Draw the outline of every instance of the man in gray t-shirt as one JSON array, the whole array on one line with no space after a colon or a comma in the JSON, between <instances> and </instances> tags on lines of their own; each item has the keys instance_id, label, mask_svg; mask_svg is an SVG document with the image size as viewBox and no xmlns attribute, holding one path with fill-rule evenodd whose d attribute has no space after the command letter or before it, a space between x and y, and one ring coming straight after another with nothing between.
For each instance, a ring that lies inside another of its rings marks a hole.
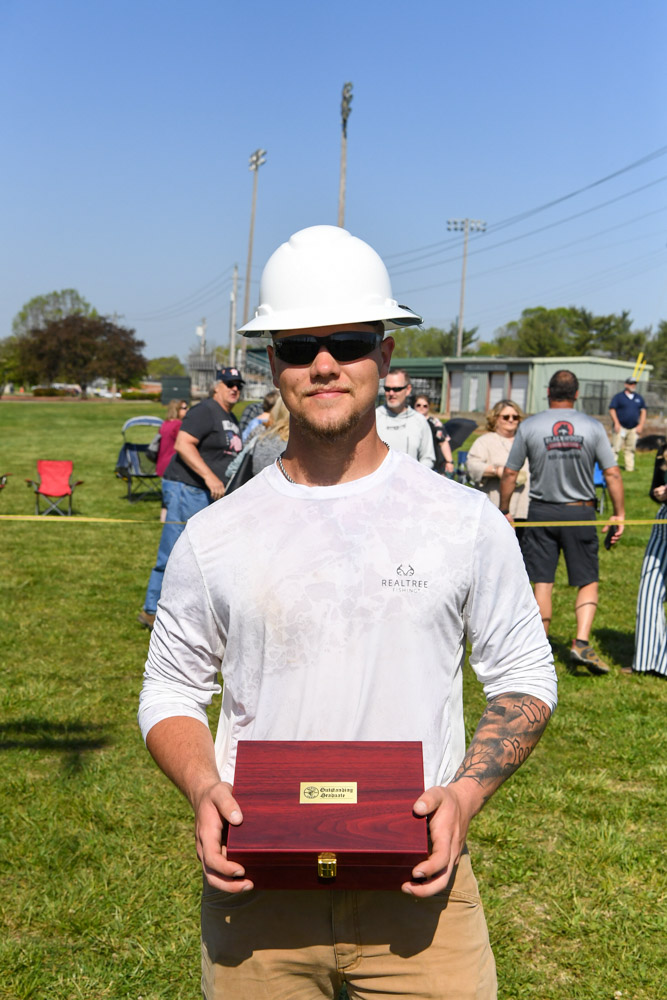
<instances>
[{"instance_id":1,"label":"man in gray t-shirt","mask_svg":"<svg viewBox=\"0 0 667 1000\"><path fill-rule=\"evenodd\" d=\"M607 673L609 669L590 644L590 633L598 601L598 538L594 525L566 525L567 521L595 521L594 469L596 461L604 471L614 511L611 520L619 522L611 544L617 542L623 530L624 494L620 471L603 427L598 421L573 409L578 393L578 380L572 371L560 370L551 377L548 389L549 409L526 419L519 427L502 477L499 509L511 520L509 501L515 487L518 473L527 457L530 469L530 499L528 522L560 522L547 527L526 528L520 544L547 634L551 623L553 585L560 552L564 553L570 585L578 587L575 604L577 630L570 654L572 663L582 663L593 674Z\"/></svg>"}]
</instances>

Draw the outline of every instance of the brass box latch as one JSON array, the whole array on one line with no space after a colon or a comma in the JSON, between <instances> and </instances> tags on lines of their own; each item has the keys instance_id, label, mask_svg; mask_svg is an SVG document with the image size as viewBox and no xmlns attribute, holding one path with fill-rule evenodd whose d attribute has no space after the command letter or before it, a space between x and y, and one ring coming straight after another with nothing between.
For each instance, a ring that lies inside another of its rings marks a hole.
<instances>
[{"instance_id":1,"label":"brass box latch","mask_svg":"<svg viewBox=\"0 0 667 1000\"><path fill-rule=\"evenodd\" d=\"M335 853L329 852L323 852L318 855L317 862L317 869L318 877L325 879L335 879L337 872L337 859Z\"/></svg>"}]
</instances>

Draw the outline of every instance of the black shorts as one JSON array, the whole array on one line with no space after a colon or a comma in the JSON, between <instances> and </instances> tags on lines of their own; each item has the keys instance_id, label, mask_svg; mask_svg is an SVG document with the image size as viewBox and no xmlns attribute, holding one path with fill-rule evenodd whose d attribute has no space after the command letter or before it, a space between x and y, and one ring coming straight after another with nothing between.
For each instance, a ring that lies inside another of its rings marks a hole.
<instances>
[{"instance_id":1,"label":"black shorts","mask_svg":"<svg viewBox=\"0 0 667 1000\"><path fill-rule=\"evenodd\" d=\"M534 583L553 583L561 549L564 553L570 586L582 587L598 580L598 556L599 542L595 524L589 526L524 528L520 545L529 579ZM588 520L595 522L596 514L595 509L589 506L552 503L531 500L528 513L528 521L579 521Z\"/></svg>"}]
</instances>

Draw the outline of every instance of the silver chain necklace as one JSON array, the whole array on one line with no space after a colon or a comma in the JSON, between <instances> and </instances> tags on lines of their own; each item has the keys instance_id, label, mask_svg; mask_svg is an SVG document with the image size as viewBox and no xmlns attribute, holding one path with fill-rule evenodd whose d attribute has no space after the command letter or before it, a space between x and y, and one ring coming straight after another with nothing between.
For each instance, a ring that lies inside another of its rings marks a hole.
<instances>
[{"instance_id":1,"label":"silver chain necklace","mask_svg":"<svg viewBox=\"0 0 667 1000\"><path fill-rule=\"evenodd\" d=\"M280 470L287 481L292 484L296 485L295 481L292 479L285 469L282 461L282 457L278 455L277 462Z\"/></svg>"},{"instance_id":2,"label":"silver chain necklace","mask_svg":"<svg viewBox=\"0 0 667 1000\"><path fill-rule=\"evenodd\" d=\"M298 485L293 479L288 473L284 467L282 460L282 456L280 454L277 458L277 463L280 470L283 475L288 482L294 485ZM390 450L390 446L386 441L381 442L384 444L388 451Z\"/></svg>"}]
</instances>

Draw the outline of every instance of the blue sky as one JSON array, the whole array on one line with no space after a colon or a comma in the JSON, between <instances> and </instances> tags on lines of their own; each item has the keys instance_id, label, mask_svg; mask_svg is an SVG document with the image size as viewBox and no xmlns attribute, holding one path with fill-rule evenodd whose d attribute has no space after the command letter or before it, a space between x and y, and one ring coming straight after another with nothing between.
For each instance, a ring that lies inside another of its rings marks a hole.
<instances>
[{"instance_id":1,"label":"blue sky","mask_svg":"<svg viewBox=\"0 0 667 1000\"><path fill-rule=\"evenodd\" d=\"M362 0L350 6L288 0L284 3L153 0L0 0L0 110L4 137L1 178L0 337L9 334L14 313L32 296L73 286L103 314L119 313L146 343L146 355L187 354L202 316L207 318L209 342L227 342L232 266L239 263L242 308L252 188L247 157L260 146L269 152L259 173L251 300L255 304L262 265L278 244L304 225L336 222L340 153L340 93L345 80L355 85L348 134L346 228L370 242L387 260L397 298L423 314L426 325L447 326L459 313L462 240L447 232L448 218L485 219L488 231L470 240L464 321L486 339L528 306L579 305L601 313L629 309L637 327L667 319L667 4L662 0L561 0L453 3ZM653 158L523 221L500 225L655 154Z\"/></svg>"}]
</instances>

